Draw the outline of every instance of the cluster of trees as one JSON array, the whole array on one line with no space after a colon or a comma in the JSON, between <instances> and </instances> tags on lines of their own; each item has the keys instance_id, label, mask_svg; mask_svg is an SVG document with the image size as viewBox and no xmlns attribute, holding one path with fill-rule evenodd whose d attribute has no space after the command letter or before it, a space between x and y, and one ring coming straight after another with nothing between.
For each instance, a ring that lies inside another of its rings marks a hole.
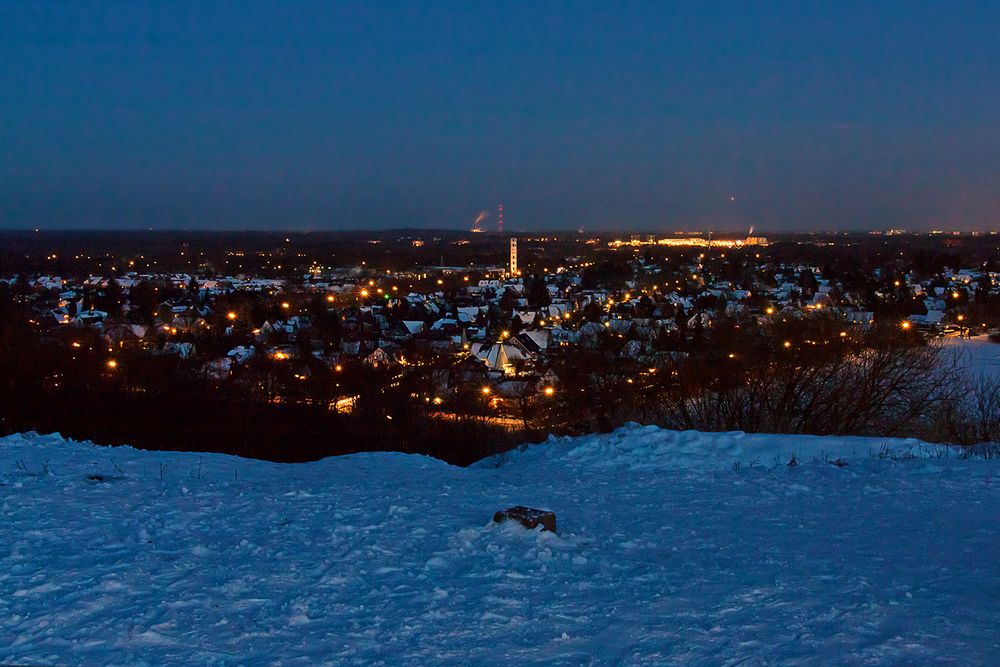
<instances>
[{"instance_id":1,"label":"cluster of trees","mask_svg":"<svg viewBox=\"0 0 1000 667\"><path fill-rule=\"evenodd\" d=\"M963 358L898 327L879 327L868 331L847 330L834 318L817 317L773 322L763 327L747 327L735 322L723 323L709 332L703 344L671 356L655 368L642 368L607 351L577 353L559 363L560 391L544 419L576 433L608 429L629 421L657 424L667 428L724 431L919 437L930 441L966 444L1000 440L1000 379L978 377L968 371Z\"/></svg>"}]
</instances>

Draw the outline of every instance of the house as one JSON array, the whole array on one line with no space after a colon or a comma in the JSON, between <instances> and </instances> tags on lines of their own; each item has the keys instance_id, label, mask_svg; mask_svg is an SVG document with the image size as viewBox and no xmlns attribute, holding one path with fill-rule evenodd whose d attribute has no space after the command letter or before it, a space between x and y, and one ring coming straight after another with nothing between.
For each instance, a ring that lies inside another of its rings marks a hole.
<instances>
[{"instance_id":1,"label":"house","mask_svg":"<svg viewBox=\"0 0 1000 667\"><path fill-rule=\"evenodd\" d=\"M549 347L550 335L549 330L543 329L538 330L526 331L520 333L511 339L511 344L516 345L529 354L535 354L545 350Z\"/></svg>"},{"instance_id":2,"label":"house","mask_svg":"<svg viewBox=\"0 0 1000 667\"><path fill-rule=\"evenodd\" d=\"M529 360L529 355L521 347L507 343L497 343L487 344L473 343L470 349L475 356L485 362L489 368L509 374L513 374L515 362Z\"/></svg>"},{"instance_id":3,"label":"house","mask_svg":"<svg viewBox=\"0 0 1000 667\"><path fill-rule=\"evenodd\" d=\"M399 339L407 339L419 334L425 330L425 322L417 320L402 320L396 324L391 333L392 337Z\"/></svg>"},{"instance_id":4,"label":"house","mask_svg":"<svg viewBox=\"0 0 1000 667\"><path fill-rule=\"evenodd\" d=\"M383 348L376 348L363 359L363 363L368 366L376 368L388 366L392 361L392 359Z\"/></svg>"}]
</instances>

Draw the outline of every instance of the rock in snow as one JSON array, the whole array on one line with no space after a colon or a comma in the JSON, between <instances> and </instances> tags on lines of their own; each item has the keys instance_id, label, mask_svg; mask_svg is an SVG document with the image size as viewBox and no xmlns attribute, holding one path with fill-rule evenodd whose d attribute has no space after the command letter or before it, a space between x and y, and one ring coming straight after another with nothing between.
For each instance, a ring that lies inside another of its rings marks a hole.
<instances>
[{"instance_id":1,"label":"rock in snow","mask_svg":"<svg viewBox=\"0 0 1000 667\"><path fill-rule=\"evenodd\" d=\"M557 532L556 527L556 516L554 512L520 506L516 506L495 513L493 520L496 523L501 523L507 521L515 521L526 528L532 530L537 529L553 532Z\"/></svg>"},{"instance_id":2,"label":"rock in snow","mask_svg":"<svg viewBox=\"0 0 1000 667\"><path fill-rule=\"evenodd\" d=\"M0 438L0 663L35 664L512 664L532 663L667 664L997 664L1000 660L1000 541L995 524L1000 501L997 460L961 459L952 449L899 440L667 432L652 427L628 427L606 435L560 438L463 469L423 457L386 453L352 455L307 464L283 465L224 456L107 448L31 434ZM494 524L482 510L521 503L558 512L563 532L527 531L513 522Z\"/></svg>"}]
</instances>

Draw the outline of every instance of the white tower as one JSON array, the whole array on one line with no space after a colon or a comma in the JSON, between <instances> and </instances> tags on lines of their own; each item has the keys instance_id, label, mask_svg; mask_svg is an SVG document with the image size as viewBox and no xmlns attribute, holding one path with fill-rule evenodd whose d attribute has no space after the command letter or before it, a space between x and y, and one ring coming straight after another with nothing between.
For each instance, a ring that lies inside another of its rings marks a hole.
<instances>
[{"instance_id":1,"label":"white tower","mask_svg":"<svg viewBox=\"0 0 1000 667\"><path fill-rule=\"evenodd\" d=\"M510 238L510 275L515 277L518 273L517 244L517 238Z\"/></svg>"}]
</instances>

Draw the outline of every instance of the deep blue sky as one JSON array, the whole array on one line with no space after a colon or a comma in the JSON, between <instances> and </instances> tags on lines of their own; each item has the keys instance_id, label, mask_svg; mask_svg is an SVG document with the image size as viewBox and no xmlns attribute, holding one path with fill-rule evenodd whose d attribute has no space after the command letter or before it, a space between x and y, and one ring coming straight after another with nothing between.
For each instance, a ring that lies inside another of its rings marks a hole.
<instances>
[{"instance_id":1,"label":"deep blue sky","mask_svg":"<svg viewBox=\"0 0 1000 667\"><path fill-rule=\"evenodd\" d=\"M0 9L0 228L122 227L342 229L401 227L468 227L478 212L504 201L506 225L513 229L735 229L754 224L761 230L1000 227L1000 2L667 2L418 2L90 1L7 0Z\"/></svg>"}]
</instances>

